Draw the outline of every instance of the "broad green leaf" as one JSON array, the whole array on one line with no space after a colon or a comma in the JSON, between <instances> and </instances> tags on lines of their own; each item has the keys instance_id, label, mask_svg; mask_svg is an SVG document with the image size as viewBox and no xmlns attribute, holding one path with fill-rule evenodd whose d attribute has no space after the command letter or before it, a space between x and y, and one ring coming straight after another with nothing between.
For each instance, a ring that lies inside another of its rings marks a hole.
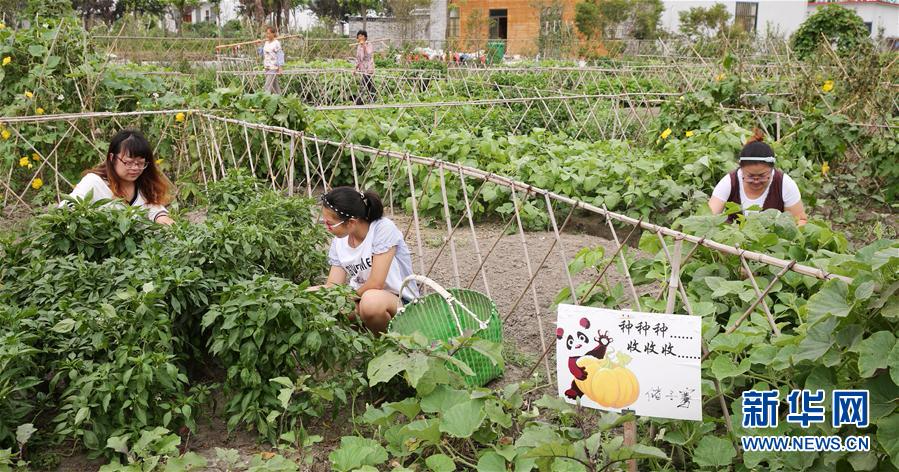
<instances>
[{"instance_id":1,"label":"broad green leaf","mask_svg":"<svg viewBox=\"0 0 899 472\"><path fill-rule=\"evenodd\" d=\"M428 457L425 462L429 469L433 472L452 472L456 470L456 466L454 461L450 457L443 454L436 454Z\"/></svg>"},{"instance_id":2,"label":"broad green leaf","mask_svg":"<svg viewBox=\"0 0 899 472\"><path fill-rule=\"evenodd\" d=\"M888 453L894 467L899 468L899 414L893 414L877 422L877 442Z\"/></svg>"},{"instance_id":3,"label":"broad green leaf","mask_svg":"<svg viewBox=\"0 0 899 472\"><path fill-rule=\"evenodd\" d=\"M387 461L388 457L387 452L377 441L370 439L352 436L346 436L341 438L341 443L339 448L331 452L329 456L332 465L336 470L343 471L349 471L363 466L364 465L373 466L380 465Z\"/></svg>"},{"instance_id":4,"label":"broad green leaf","mask_svg":"<svg viewBox=\"0 0 899 472\"><path fill-rule=\"evenodd\" d=\"M518 447L535 447L540 444L558 441L560 437L550 425L544 424L534 424L527 426L521 436L516 440L515 445Z\"/></svg>"},{"instance_id":5,"label":"broad green leaf","mask_svg":"<svg viewBox=\"0 0 899 472\"><path fill-rule=\"evenodd\" d=\"M386 413L396 412L400 412L409 419L415 418L421 410L418 399L414 397L410 397L398 402L385 403L382 408Z\"/></svg>"},{"instance_id":6,"label":"broad green leaf","mask_svg":"<svg viewBox=\"0 0 899 472\"><path fill-rule=\"evenodd\" d=\"M454 406L460 403L470 399L470 393L466 391L453 389L442 385L436 388L433 392L421 400L421 408L423 412L434 413L445 412Z\"/></svg>"},{"instance_id":7,"label":"broad green leaf","mask_svg":"<svg viewBox=\"0 0 899 472\"><path fill-rule=\"evenodd\" d=\"M798 362L804 360L816 361L822 357L833 345L835 341L833 332L839 322L838 319L832 316L827 316L812 324L805 337L800 343L796 351L793 355L793 361Z\"/></svg>"},{"instance_id":8,"label":"broad green leaf","mask_svg":"<svg viewBox=\"0 0 899 472\"><path fill-rule=\"evenodd\" d=\"M897 385L899 385L899 341L893 346L891 351L887 362L890 370L890 375L893 382Z\"/></svg>"},{"instance_id":9,"label":"broad green leaf","mask_svg":"<svg viewBox=\"0 0 899 472\"><path fill-rule=\"evenodd\" d=\"M28 51L32 56L36 57L40 57L47 53L47 49L44 45L40 44L33 44L28 47Z\"/></svg>"},{"instance_id":10,"label":"broad green leaf","mask_svg":"<svg viewBox=\"0 0 899 472\"><path fill-rule=\"evenodd\" d=\"M435 444L441 440L441 434L439 428L439 419L435 418L431 418L423 420L417 420L413 421L401 429L401 433L422 441L428 441L433 444Z\"/></svg>"},{"instance_id":11,"label":"broad green leaf","mask_svg":"<svg viewBox=\"0 0 899 472\"><path fill-rule=\"evenodd\" d=\"M73 319L69 318L65 318L54 325L51 330L58 333L67 333L71 331L74 327L76 323Z\"/></svg>"},{"instance_id":12,"label":"broad green leaf","mask_svg":"<svg viewBox=\"0 0 899 472\"><path fill-rule=\"evenodd\" d=\"M809 314L809 321L814 322L828 314L839 317L844 317L848 315L851 309L847 301L848 293L848 287L846 283L838 279L834 279L825 283L820 290L809 298L807 306Z\"/></svg>"},{"instance_id":13,"label":"broad green leaf","mask_svg":"<svg viewBox=\"0 0 899 472\"><path fill-rule=\"evenodd\" d=\"M290 389L294 389L294 383L290 378L286 377L275 377L277 378L272 378L270 381L278 384Z\"/></svg>"},{"instance_id":14,"label":"broad green leaf","mask_svg":"<svg viewBox=\"0 0 899 472\"><path fill-rule=\"evenodd\" d=\"M197 469L205 468L208 462L201 456L193 452L188 452L179 457L169 459L164 470L166 472L172 472L187 471Z\"/></svg>"},{"instance_id":15,"label":"broad green leaf","mask_svg":"<svg viewBox=\"0 0 899 472\"><path fill-rule=\"evenodd\" d=\"M396 375L409 367L409 358L394 351L388 351L383 354L373 359L369 362L368 369L369 386L374 386L380 383L385 383L391 379Z\"/></svg>"},{"instance_id":16,"label":"broad green leaf","mask_svg":"<svg viewBox=\"0 0 899 472\"><path fill-rule=\"evenodd\" d=\"M505 428L509 428L512 427L513 421L512 414L505 412L500 402L493 400L488 400L485 404L484 408L489 420Z\"/></svg>"},{"instance_id":17,"label":"broad green leaf","mask_svg":"<svg viewBox=\"0 0 899 472\"><path fill-rule=\"evenodd\" d=\"M284 388L279 390L279 393L277 397L281 405L282 409L287 409L290 403L290 401L294 392L294 388Z\"/></svg>"},{"instance_id":18,"label":"broad green leaf","mask_svg":"<svg viewBox=\"0 0 899 472\"><path fill-rule=\"evenodd\" d=\"M84 421L89 418L90 414L89 408L85 407L81 407L77 412L74 421L74 425L80 425Z\"/></svg>"},{"instance_id":19,"label":"broad green leaf","mask_svg":"<svg viewBox=\"0 0 899 472\"><path fill-rule=\"evenodd\" d=\"M729 466L736 456L736 451L732 443L726 439L713 436L704 436L699 442L693 454L693 461L698 465L705 467L715 467L719 468Z\"/></svg>"},{"instance_id":20,"label":"broad green leaf","mask_svg":"<svg viewBox=\"0 0 899 472\"><path fill-rule=\"evenodd\" d=\"M889 355L896 345L896 338L892 333L885 331L880 331L861 341L858 346L857 349L859 355L858 360L859 375L863 377L871 377L877 369L883 369L888 367L889 363Z\"/></svg>"},{"instance_id":21,"label":"broad green leaf","mask_svg":"<svg viewBox=\"0 0 899 472\"><path fill-rule=\"evenodd\" d=\"M430 368L431 364L427 355L420 352L414 352L409 357L409 361L406 369L406 376L409 383L413 388L417 388L420 381Z\"/></svg>"},{"instance_id":22,"label":"broad green leaf","mask_svg":"<svg viewBox=\"0 0 899 472\"><path fill-rule=\"evenodd\" d=\"M440 424L440 431L444 432L454 437L461 438L468 438L479 428L486 415L483 407L484 403L482 400L469 400L458 404L443 413Z\"/></svg>"},{"instance_id":23,"label":"broad green leaf","mask_svg":"<svg viewBox=\"0 0 899 472\"><path fill-rule=\"evenodd\" d=\"M19 425L16 429L16 442L19 444L20 448L25 444L26 444L31 437L37 430L32 423L27 423Z\"/></svg>"},{"instance_id":24,"label":"broad green leaf","mask_svg":"<svg viewBox=\"0 0 899 472\"><path fill-rule=\"evenodd\" d=\"M858 300L866 300L871 297L874 291L875 285L874 281L869 280L860 284L855 290L855 298Z\"/></svg>"},{"instance_id":25,"label":"broad green leaf","mask_svg":"<svg viewBox=\"0 0 899 472\"><path fill-rule=\"evenodd\" d=\"M646 458L667 460L668 456L661 450L655 447L640 444L636 444L632 446L623 446L615 450L610 456L613 460L634 459L644 459Z\"/></svg>"},{"instance_id":26,"label":"broad green leaf","mask_svg":"<svg viewBox=\"0 0 899 472\"><path fill-rule=\"evenodd\" d=\"M111 437L107 439L106 447L111 449L122 454L128 454L128 436L118 436L116 437Z\"/></svg>"},{"instance_id":27,"label":"broad green leaf","mask_svg":"<svg viewBox=\"0 0 899 472\"><path fill-rule=\"evenodd\" d=\"M503 368L504 366L504 360L502 354L502 344L480 339L471 343L471 348L487 357L491 362L493 364Z\"/></svg>"},{"instance_id":28,"label":"broad green leaf","mask_svg":"<svg viewBox=\"0 0 899 472\"><path fill-rule=\"evenodd\" d=\"M477 464L477 472L506 472L506 461L502 456L495 452L490 451L481 456Z\"/></svg>"},{"instance_id":29,"label":"broad green leaf","mask_svg":"<svg viewBox=\"0 0 899 472\"><path fill-rule=\"evenodd\" d=\"M739 365L736 365L730 357L726 355L719 355L712 363L711 370L713 374L717 379L722 380L731 377L735 377L743 374L749 370L751 366L751 362L749 358L744 358Z\"/></svg>"},{"instance_id":30,"label":"broad green leaf","mask_svg":"<svg viewBox=\"0 0 899 472\"><path fill-rule=\"evenodd\" d=\"M851 464L854 471L872 471L876 470L878 463L878 456L869 452L856 452L848 455L846 459Z\"/></svg>"},{"instance_id":31,"label":"broad green leaf","mask_svg":"<svg viewBox=\"0 0 899 472\"><path fill-rule=\"evenodd\" d=\"M888 375L877 375L866 380L861 388L869 390L870 394L870 417L872 422L891 414L896 410L899 405L899 388Z\"/></svg>"}]
</instances>

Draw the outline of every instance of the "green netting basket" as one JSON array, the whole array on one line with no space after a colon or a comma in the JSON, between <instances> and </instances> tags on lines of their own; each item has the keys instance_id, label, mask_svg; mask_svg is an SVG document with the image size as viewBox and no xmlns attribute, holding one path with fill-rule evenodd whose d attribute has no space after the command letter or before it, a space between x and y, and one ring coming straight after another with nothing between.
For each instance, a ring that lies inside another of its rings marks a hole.
<instances>
[{"instance_id":1,"label":"green netting basket","mask_svg":"<svg viewBox=\"0 0 899 472\"><path fill-rule=\"evenodd\" d=\"M402 308L390 322L388 331L409 335L418 331L430 340L446 340L461 335L465 332L471 332L478 337L500 344L502 340L501 321L495 303L489 298L480 292L462 289L445 289L427 277L412 275L404 279L400 293L412 281L429 286L436 292L416 299ZM458 350L454 357L460 360L470 367L475 375L465 377L456 366L449 365L450 369L462 375L468 385L481 386L501 375L504 369L499 365L495 365L484 355L470 348Z\"/></svg>"}]
</instances>

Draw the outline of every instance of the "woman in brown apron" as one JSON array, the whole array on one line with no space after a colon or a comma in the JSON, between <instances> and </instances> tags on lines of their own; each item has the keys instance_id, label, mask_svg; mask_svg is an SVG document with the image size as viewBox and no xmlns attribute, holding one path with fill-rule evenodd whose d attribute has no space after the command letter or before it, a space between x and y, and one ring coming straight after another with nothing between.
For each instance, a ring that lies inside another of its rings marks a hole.
<instances>
[{"instance_id":1,"label":"woman in brown apron","mask_svg":"<svg viewBox=\"0 0 899 472\"><path fill-rule=\"evenodd\" d=\"M775 168L776 159L772 148L764 140L764 134L757 128L742 150L739 159L739 168L724 176L716 186L708 203L713 214L721 214L724 210L727 201L740 205L742 214L750 212L771 209L791 213L801 227L808 219L801 200L801 195L795 181L783 172ZM736 214L731 214L727 220L731 222L736 220Z\"/></svg>"}]
</instances>

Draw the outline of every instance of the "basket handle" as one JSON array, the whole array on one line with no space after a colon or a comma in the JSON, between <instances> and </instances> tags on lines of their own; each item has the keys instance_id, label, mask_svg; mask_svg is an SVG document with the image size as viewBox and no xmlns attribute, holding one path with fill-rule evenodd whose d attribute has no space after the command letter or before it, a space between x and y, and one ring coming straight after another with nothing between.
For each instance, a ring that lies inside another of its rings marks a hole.
<instances>
[{"instance_id":1,"label":"basket handle","mask_svg":"<svg viewBox=\"0 0 899 472\"><path fill-rule=\"evenodd\" d=\"M479 331L487 328L490 320L486 321L482 320L475 314L438 283L425 276L413 274L406 277L403 281L400 288L401 295L408 284L414 281L420 284L426 285L432 289L442 297L447 303L453 316L460 336L464 333L457 313L454 308L454 304L457 305L479 324Z\"/></svg>"}]
</instances>

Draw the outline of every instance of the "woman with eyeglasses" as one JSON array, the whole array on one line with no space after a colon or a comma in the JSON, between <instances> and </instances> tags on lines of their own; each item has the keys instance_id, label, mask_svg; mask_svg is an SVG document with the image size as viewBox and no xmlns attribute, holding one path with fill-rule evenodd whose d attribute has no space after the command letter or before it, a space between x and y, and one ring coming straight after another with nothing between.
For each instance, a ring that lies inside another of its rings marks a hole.
<instances>
[{"instance_id":1,"label":"woman with eyeglasses","mask_svg":"<svg viewBox=\"0 0 899 472\"><path fill-rule=\"evenodd\" d=\"M351 187L337 187L322 196L322 216L320 221L334 237L329 250L328 260L331 267L325 287L347 283L355 290L358 296L356 312L367 328L374 332L386 331L388 323L402 305L419 296L416 284L408 284L404 292L400 293L402 281L412 273L412 258L402 233L391 220L383 216L383 204L375 191L360 192Z\"/></svg>"},{"instance_id":2,"label":"woman with eyeglasses","mask_svg":"<svg viewBox=\"0 0 899 472\"><path fill-rule=\"evenodd\" d=\"M77 198L85 198L90 192L94 201L105 199L118 200L132 205L147 208L149 218L156 223L170 225L175 222L170 218L164 205L172 201L169 193L172 186L167 177L159 171L154 160L152 148L142 133L136 130L125 129L117 133L111 140L105 161L97 166L84 172L83 176L70 195Z\"/></svg>"},{"instance_id":3,"label":"woman with eyeglasses","mask_svg":"<svg viewBox=\"0 0 899 472\"><path fill-rule=\"evenodd\" d=\"M744 214L750 207L759 207L763 210L774 209L791 213L799 226L806 224L808 218L805 212L798 186L793 179L783 172L775 168L776 159L772 148L764 140L764 134L757 128L740 153L738 169L731 172L720 180L714 189L708 205L714 215L723 213L726 202L733 202L740 206ZM729 216L728 221L733 222L736 218L735 214Z\"/></svg>"}]
</instances>

